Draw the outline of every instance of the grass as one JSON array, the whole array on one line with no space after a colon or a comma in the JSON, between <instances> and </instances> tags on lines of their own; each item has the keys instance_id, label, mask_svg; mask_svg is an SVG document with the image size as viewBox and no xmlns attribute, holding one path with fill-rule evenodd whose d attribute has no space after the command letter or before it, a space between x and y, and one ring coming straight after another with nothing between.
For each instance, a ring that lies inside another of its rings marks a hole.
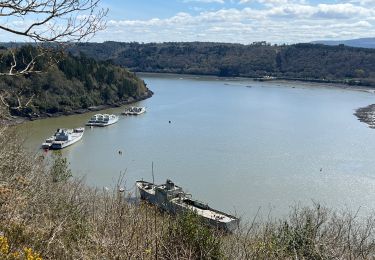
<instances>
[{"instance_id":1,"label":"grass","mask_svg":"<svg viewBox=\"0 0 375 260\"><path fill-rule=\"evenodd\" d=\"M115 189L111 191L101 190L86 186L80 179L73 178L65 160L58 153L51 166L42 156L33 156L24 150L20 138L12 132L12 128L0 127L0 259L178 259L371 259L375 258L374 219L372 215L364 219L359 219L355 213L346 211L337 212L324 208L317 204L310 208L296 207L292 209L289 217L277 220L255 218L252 222L246 223L242 220L241 227L232 234L225 234L203 225L197 216L190 214L178 216L169 216L146 204L128 203L127 195Z\"/></svg>"}]
</instances>

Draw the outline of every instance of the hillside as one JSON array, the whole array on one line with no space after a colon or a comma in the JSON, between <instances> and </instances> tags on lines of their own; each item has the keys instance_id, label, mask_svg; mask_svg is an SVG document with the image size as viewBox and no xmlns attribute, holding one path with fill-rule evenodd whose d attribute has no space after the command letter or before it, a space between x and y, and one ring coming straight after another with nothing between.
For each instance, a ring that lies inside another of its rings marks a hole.
<instances>
[{"instance_id":1,"label":"hillside","mask_svg":"<svg viewBox=\"0 0 375 260\"><path fill-rule=\"evenodd\" d=\"M60 113L67 114L75 112L83 112L84 110L94 106L108 106L119 105L148 97L152 94L146 87L144 82L138 78L131 72L123 68L111 64L107 62L99 61L84 56L76 57L67 54L51 51L37 58L34 70L39 72L15 76L0 76L0 90L1 100L0 105L3 111L7 106L11 115L35 117ZM31 57L37 57L41 51L34 47L28 46L22 46L15 54L17 65L16 69L21 70L27 60ZM8 49L4 48L0 50L3 60L0 64L0 72L7 72L11 66L13 59Z\"/></svg>"},{"instance_id":2,"label":"hillside","mask_svg":"<svg viewBox=\"0 0 375 260\"><path fill-rule=\"evenodd\" d=\"M77 56L80 52L99 60L110 60L115 64L128 68L133 71L197 74L224 76L262 77L271 76L286 79L295 79L345 83L359 85L375 86L375 50L342 46L329 46L318 44L270 45L264 42L260 42L249 45L221 43L189 42L149 43L145 44L133 43L106 42L102 43L79 43L69 50Z\"/></svg>"}]
</instances>

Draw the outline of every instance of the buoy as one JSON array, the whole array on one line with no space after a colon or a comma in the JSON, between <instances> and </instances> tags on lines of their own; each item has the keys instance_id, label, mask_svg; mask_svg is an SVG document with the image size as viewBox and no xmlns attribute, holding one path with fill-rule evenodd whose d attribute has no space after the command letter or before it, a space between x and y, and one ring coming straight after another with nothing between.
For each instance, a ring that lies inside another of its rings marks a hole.
<instances>
[{"instance_id":1,"label":"buoy","mask_svg":"<svg viewBox=\"0 0 375 260\"><path fill-rule=\"evenodd\" d=\"M171 123L171 121L168 122Z\"/></svg>"}]
</instances>

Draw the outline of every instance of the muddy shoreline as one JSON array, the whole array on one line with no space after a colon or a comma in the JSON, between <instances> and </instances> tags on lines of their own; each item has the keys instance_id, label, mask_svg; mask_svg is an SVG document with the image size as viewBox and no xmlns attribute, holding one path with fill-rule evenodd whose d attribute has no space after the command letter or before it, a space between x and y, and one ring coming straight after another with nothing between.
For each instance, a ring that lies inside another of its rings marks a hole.
<instances>
[{"instance_id":1,"label":"muddy shoreline","mask_svg":"<svg viewBox=\"0 0 375 260\"><path fill-rule=\"evenodd\" d=\"M149 75L156 75L170 77L195 78L205 78L220 79L247 80L251 80L257 82L265 82L280 83L297 83L303 85L315 86L332 87L349 90L361 91L375 94L375 86L365 85L352 85L346 84L340 81L317 80L313 80L293 78L276 78L264 80L259 80L259 78L249 77L244 76L232 77L221 77L216 75L198 74L175 73L163 72L151 72L135 71L136 75L140 77Z\"/></svg>"},{"instance_id":2,"label":"muddy shoreline","mask_svg":"<svg viewBox=\"0 0 375 260\"><path fill-rule=\"evenodd\" d=\"M48 113L42 113L37 115L26 117L14 117L10 119L0 119L0 125L12 126L20 124L29 121L37 120L55 117L65 116L78 114L82 114L95 111L98 111L110 108L119 107L130 104L138 102L152 97L154 93L150 89L145 94L135 98L131 97L123 101L112 104L108 104L79 109L66 112Z\"/></svg>"}]
</instances>

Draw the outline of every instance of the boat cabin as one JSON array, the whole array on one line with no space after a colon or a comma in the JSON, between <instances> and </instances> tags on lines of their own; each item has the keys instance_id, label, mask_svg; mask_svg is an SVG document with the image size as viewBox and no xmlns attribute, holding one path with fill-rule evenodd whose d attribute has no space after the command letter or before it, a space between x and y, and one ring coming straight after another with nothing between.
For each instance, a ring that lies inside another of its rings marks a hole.
<instances>
[{"instance_id":1,"label":"boat cabin","mask_svg":"<svg viewBox=\"0 0 375 260\"><path fill-rule=\"evenodd\" d=\"M172 181L168 179L165 184L160 185L155 188L155 192L156 200L159 204L164 204L172 199L178 197L181 193L182 195L183 191L181 187L175 185Z\"/></svg>"}]
</instances>

